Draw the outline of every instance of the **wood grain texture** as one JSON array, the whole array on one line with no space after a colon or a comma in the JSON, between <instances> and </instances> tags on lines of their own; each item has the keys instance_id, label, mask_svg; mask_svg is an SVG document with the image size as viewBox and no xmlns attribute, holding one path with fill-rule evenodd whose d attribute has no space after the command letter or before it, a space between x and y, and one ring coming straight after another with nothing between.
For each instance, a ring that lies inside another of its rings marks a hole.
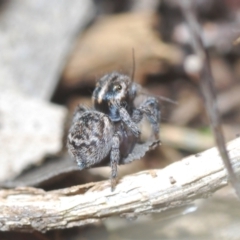
<instances>
[{"instance_id":1,"label":"wood grain texture","mask_svg":"<svg viewBox=\"0 0 240 240\"><path fill-rule=\"evenodd\" d=\"M111 216L118 216L132 218L145 214L163 211L183 206L191 202L196 199L208 197L217 190L228 184L227 173L215 147L199 154L190 156L161 170L150 170L141 172L122 178L119 182L114 192L111 193L110 182L108 181L93 183L52 191L46 192L40 189L27 187L8 190L0 190L0 231L16 230L29 231L36 230L44 232L52 229L67 228L94 223ZM238 176L240 175L240 138L237 138L228 144L228 150L232 163L234 169Z\"/></svg>"}]
</instances>

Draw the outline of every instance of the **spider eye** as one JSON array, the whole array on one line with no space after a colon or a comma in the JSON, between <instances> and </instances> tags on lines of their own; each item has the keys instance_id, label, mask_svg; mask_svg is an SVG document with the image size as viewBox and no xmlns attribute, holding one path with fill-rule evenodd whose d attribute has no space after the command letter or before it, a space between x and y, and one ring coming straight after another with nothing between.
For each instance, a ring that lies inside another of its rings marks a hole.
<instances>
[{"instance_id":1,"label":"spider eye","mask_svg":"<svg viewBox=\"0 0 240 240\"><path fill-rule=\"evenodd\" d=\"M113 88L114 91L120 91L122 88L122 86L120 85L115 85Z\"/></svg>"}]
</instances>

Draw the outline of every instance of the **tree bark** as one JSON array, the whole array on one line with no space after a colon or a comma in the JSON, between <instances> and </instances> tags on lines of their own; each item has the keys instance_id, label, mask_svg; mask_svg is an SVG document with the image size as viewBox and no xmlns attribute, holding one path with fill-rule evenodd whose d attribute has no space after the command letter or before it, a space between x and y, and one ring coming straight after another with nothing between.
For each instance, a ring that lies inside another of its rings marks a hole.
<instances>
[{"instance_id":1,"label":"tree bark","mask_svg":"<svg viewBox=\"0 0 240 240\"><path fill-rule=\"evenodd\" d=\"M47 192L40 189L27 187L7 190L0 190L0 231L6 231L13 230L30 231L37 230L43 232L50 230L84 225L94 223L111 216L118 216L130 218L135 218L142 214L146 214L156 212L160 212L184 206L190 203L195 199L208 197L217 190L227 185L228 182L227 173L223 165L222 161L216 148L212 148L202 153L190 156L178 162L176 162L161 170L157 169L140 172L120 179L114 191L111 192L110 181L105 181L78 186ZM239 177L240 173L240 138L237 138L228 144L228 150L234 170Z\"/></svg>"}]
</instances>

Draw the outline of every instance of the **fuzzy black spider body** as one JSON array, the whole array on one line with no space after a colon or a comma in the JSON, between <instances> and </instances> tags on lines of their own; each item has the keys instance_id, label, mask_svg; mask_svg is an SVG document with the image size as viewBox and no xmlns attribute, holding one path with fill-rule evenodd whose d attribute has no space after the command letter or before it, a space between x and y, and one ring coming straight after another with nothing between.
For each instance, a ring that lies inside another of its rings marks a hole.
<instances>
[{"instance_id":1,"label":"fuzzy black spider body","mask_svg":"<svg viewBox=\"0 0 240 240\"><path fill-rule=\"evenodd\" d=\"M110 159L110 163L112 171L111 178L111 182L112 190L115 186L117 174L117 166L121 159L125 158L132 150L136 142L136 138L128 128L124 124L120 122L116 124L105 114L101 112L93 110L89 110L86 108L78 106L75 112L72 125L69 131L67 142L67 146L70 154L76 161L80 169L81 170L98 164L106 159Z\"/></svg>"},{"instance_id":2,"label":"fuzzy black spider body","mask_svg":"<svg viewBox=\"0 0 240 240\"><path fill-rule=\"evenodd\" d=\"M103 76L98 82L92 96L94 110L88 110L80 105L76 110L73 118L73 122L69 132L67 144L69 152L76 160L80 169L88 168L92 166L97 165L106 159L110 159L111 171L111 185L113 190L115 185L117 174L117 166L120 164L125 164L134 160L134 156L131 155L132 151L138 142L141 134L138 124L145 115L152 126L155 143L159 143L159 135L160 113L159 104L157 99L153 97L147 97L136 107L134 101L141 92L141 87L135 83L127 76L115 72ZM145 153L149 148L144 151Z\"/></svg>"}]
</instances>

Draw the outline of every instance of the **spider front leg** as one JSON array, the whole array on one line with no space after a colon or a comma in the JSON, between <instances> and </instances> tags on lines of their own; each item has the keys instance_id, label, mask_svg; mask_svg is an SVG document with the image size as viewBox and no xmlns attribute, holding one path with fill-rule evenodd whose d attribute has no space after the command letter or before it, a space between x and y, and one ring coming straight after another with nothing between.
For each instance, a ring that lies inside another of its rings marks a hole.
<instances>
[{"instance_id":1,"label":"spider front leg","mask_svg":"<svg viewBox=\"0 0 240 240\"><path fill-rule=\"evenodd\" d=\"M135 121L132 121L132 120L129 114L125 108L121 107L119 107L119 112L121 119L128 127L133 133L136 137L139 137L140 133L140 131Z\"/></svg>"},{"instance_id":2,"label":"spider front leg","mask_svg":"<svg viewBox=\"0 0 240 240\"><path fill-rule=\"evenodd\" d=\"M111 172L111 190L113 191L116 185L117 171L118 164L120 160L120 133L118 132L114 134L112 140L112 146L110 154L110 158Z\"/></svg>"},{"instance_id":3,"label":"spider front leg","mask_svg":"<svg viewBox=\"0 0 240 240\"><path fill-rule=\"evenodd\" d=\"M140 106L140 107L134 110L132 115L132 119L135 123L139 123L142 119L144 115L146 116L152 127L155 139L159 139L159 135L160 119L160 110L159 103L157 99L153 97L148 97Z\"/></svg>"}]
</instances>

